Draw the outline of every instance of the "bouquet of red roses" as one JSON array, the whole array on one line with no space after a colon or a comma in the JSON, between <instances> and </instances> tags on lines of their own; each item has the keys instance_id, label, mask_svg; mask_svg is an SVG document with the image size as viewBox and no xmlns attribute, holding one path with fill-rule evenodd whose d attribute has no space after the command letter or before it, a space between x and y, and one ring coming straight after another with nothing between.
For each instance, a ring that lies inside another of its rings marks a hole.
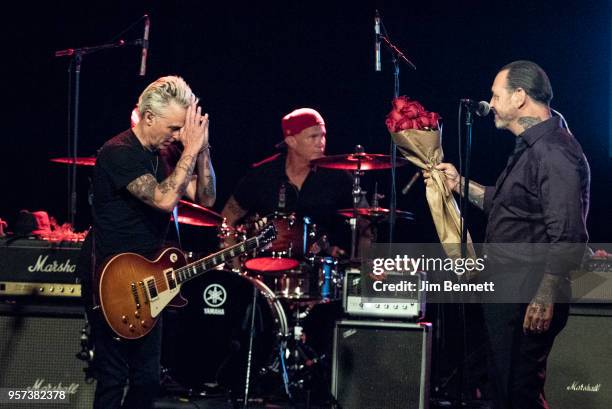
<instances>
[{"instance_id":1,"label":"bouquet of red roses","mask_svg":"<svg viewBox=\"0 0 612 409\"><path fill-rule=\"evenodd\" d=\"M429 184L426 189L426 196L440 240L448 256L456 259L461 256L461 250L459 245L461 236L461 223L459 210L454 197L444 182L445 174L434 168L443 160L443 152L441 142L441 136L442 128L439 122L440 117L436 112L427 112L420 103L405 96L393 99L393 109L388 114L385 122L393 140L404 157L419 168L431 171L433 183ZM468 257L474 257L475 253L468 233Z\"/></svg>"}]
</instances>

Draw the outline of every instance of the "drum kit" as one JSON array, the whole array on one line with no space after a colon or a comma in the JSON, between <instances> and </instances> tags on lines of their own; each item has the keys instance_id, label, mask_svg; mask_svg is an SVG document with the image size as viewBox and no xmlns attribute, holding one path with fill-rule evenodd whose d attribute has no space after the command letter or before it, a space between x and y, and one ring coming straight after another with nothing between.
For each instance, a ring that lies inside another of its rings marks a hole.
<instances>
[{"instance_id":1,"label":"drum kit","mask_svg":"<svg viewBox=\"0 0 612 409\"><path fill-rule=\"evenodd\" d=\"M364 171L391 169L390 156L366 153L358 146L355 153L323 157L312 161L313 167L351 171L353 175L353 208L338 209L336 213L349 221L352 233L350 259L345 261L318 251L327 246L326 237L319 233L313 220L293 213L276 213L267 217L267 221L275 226L277 237L266 249L241 260L239 269L222 269L210 271L180 290L189 303L185 308L167 311L164 320L164 349L163 366L168 377L191 392L202 394L212 386L219 385L240 396L248 396L249 377L263 384L278 386L281 378L285 394L309 390L309 383L330 365L328 357L331 353L331 334L312 334L319 327L332 328L334 319L339 317L345 269L356 262L357 218L365 218L375 225L389 217L390 210L379 206L376 199L370 208L357 207L363 194L359 181ZM178 224L218 228L220 238L224 241L229 237L239 240L253 231L244 226L228 227L220 214L199 205L181 200L178 206ZM94 166L95 158L77 158L77 165ZM311 346L318 337L325 340L325 352ZM397 219L412 220L412 213L396 210ZM313 311L326 305L336 312L319 314ZM54 158L52 162L72 164L73 158ZM398 159L397 166L408 164L404 159ZM240 395L240 389L246 384L244 394ZM322 323L321 319L333 322Z\"/></svg>"}]
</instances>

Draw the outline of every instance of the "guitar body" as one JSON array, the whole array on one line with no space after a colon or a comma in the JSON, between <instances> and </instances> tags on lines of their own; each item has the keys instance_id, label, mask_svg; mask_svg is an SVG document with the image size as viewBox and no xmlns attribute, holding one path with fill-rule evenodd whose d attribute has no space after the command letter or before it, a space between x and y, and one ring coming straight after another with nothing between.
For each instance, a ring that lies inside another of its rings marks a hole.
<instances>
[{"instance_id":1,"label":"guitar body","mask_svg":"<svg viewBox=\"0 0 612 409\"><path fill-rule=\"evenodd\" d=\"M99 279L99 296L101 309L109 326L118 336L128 339L135 339L140 338L150 332L155 325L163 309L170 304L178 307L186 305L187 301L180 295L180 285L175 278L174 270L187 264L186 259L182 251L176 248L166 248L153 262L135 253L125 253L117 255L109 259L102 268Z\"/></svg>"},{"instance_id":2,"label":"guitar body","mask_svg":"<svg viewBox=\"0 0 612 409\"><path fill-rule=\"evenodd\" d=\"M128 339L138 339L150 332L155 325L160 314L167 305L179 307L186 305L187 301L180 294L181 284L197 277L231 258L266 245L276 238L276 232L273 225L269 224L256 236L196 261L188 264L182 251L176 248L168 248L162 251L156 259L152 261L135 253L121 253L107 260L100 270L98 285L100 306L106 321L112 330L120 337Z\"/></svg>"}]
</instances>

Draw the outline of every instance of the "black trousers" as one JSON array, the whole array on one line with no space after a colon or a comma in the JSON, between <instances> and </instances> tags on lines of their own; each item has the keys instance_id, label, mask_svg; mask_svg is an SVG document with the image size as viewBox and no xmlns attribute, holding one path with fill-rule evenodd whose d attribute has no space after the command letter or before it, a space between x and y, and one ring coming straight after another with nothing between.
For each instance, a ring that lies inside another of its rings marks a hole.
<instances>
[{"instance_id":1,"label":"black trousers","mask_svg":"<svg viewBox=\"0 0 612 409\"><path fill-rule=\"evenodd\" d=\"M161 318L148 335L136 340L118 340L116 335L108 326L101 311L93 308L93 299L91 295L95 288L93 283L91 271L95 263L91 255L91 240L89 236L84 243L77 266L78 272L81 278L84 300L94 348L93 374L97 382L93 409L150 409L158 393L160 384L162 325Z\"/></svg>"},{"instance_id":2,"label":"black trousers","mask_svg":"<svg viewBox=\"0 0 612 409\"><path fill-rule=\"evenodd\" d=\"M566 324L569 312L569 304L555 304L553 318L549 330L541 334L524 333L522 327L527 304L502 304L490 303L483 305L483 314L488 337L488 372L491 385L491 392L495 409L537 409L548 408L543 389L546 377L546 362L556 337Z\"/></svg>"}]
</instances>

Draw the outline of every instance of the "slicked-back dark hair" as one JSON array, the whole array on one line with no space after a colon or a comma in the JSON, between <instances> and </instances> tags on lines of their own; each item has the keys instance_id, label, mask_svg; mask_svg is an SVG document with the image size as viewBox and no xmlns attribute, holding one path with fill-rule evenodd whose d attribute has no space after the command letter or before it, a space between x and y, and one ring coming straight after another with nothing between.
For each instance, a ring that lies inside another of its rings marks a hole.
<instances>
[{"instance_id":1,"label":"slicked-back dark hair","mask_svg":"<svg viewBox=\"0 0 612 409\"><path fill-rule=\"evenodd\" d=\"M505 65L500 71L508 70L507 77L507 88L511 91L521 88L534 100L548 106L553 97L553 91L548 77L545 71L537 64L533 62L525 60L518 60Z\"/></svg>"}]
</instances>

